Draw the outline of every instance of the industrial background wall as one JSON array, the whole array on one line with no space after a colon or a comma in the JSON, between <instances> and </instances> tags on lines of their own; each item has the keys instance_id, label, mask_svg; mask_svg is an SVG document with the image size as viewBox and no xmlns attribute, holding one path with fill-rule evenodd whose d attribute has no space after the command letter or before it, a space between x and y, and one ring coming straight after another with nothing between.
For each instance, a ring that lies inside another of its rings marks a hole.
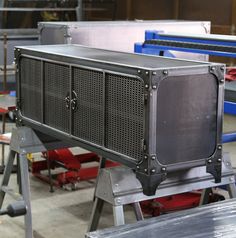
<instances>
[{"instance_id":1,"label":"industrial background wall","mask_svg":"<svg viewBox=\"0 0 236 238\"><path fill-rule=\"evenodd\" d=\"M146 0L145 2L142 0L118 0L117 2L116 19L126 19L130 20L137 19L141 19L145 20L152 19L173 19L196 20L211 21L211 33L218 34L224 34L235 35L236 23L236 0L206 0L208 1L200 0ZM209 60L231 64L235 63L235 60L219 57L213 57ZM94 19L99 19L99 12L95 12L96 15L90 15L91 19L96 18Z\"/></svg>"}]
</instances>

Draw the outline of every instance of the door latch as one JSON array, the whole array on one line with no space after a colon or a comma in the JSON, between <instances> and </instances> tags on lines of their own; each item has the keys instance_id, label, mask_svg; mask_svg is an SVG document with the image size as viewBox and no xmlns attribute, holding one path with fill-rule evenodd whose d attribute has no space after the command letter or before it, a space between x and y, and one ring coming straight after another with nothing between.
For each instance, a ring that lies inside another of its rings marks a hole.
<instances>
[{"instance_id":1,"label":"door latch","mask_svg":"<svg viewBox=\"0 0 236 238\"><path fill-rule=\"evenodd\" d=\"M70 99L69 92L68 92L65 98L64 99L64 100L66 104L66 108L69 109L70 109Z\"/></svg>"}]
</instances>

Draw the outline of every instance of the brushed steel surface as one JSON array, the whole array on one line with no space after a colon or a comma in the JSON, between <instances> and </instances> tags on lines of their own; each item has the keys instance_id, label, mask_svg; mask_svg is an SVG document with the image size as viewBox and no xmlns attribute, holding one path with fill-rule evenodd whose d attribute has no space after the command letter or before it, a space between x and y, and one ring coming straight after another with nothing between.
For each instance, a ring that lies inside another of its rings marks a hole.
<instances>
[{"instance_id":1,"label":"brushed steel surface","mask_svg":"<svg viewBox=\"0 0 236 238\"><path fill-rule=\"evenodd\" d=\"M124 52L134 52L134 43L143 42L144 38L145 30L157 30L167 32L173 32L193 34L203 34L210 33L211 24L207 21L188 21L166 20L157 20L149 21L138 20L134 21L117 21L95 22L40 22L39 24L40 40L41 44L77 44L104 49L121 51ZM208 56L197 54L190 54L175 52L176 57L183 58L201 60L208 60Z\"/></svg>"},{"instance_id":2,"label":"brushed steel surface","mask_svg":"<svg viewBox=\"0 0 236 238\"><path fill-rule=\"evenodd\" d=\"M166 69L182 67L187 67L192 66L190 67L198 66L196 67L207 65L208 63L194 61L188 60L182 60L170 58L145 55L133 54L122 52L98 49L80 45L65 45L40 45L32 46L18 47L19 51L21 48L25 51L26 50L29 52L37 52L41 54L42 53L59 56L57 57L80 59L89 61L109 64L113 64L131 67L141 68L148 69L162 69L160 68Z\"/></svg>"},{"instance_id":3,"label":"brushed steel surface","mask_svg":"<svg viewBox=\"0 0 236 238\"><path fill-rule=\"evenodd\" d=\"M86 236L86 238L124 238L122 237L129 238L133 237L140 238L146 237L151 238L168 238L172 237L179 238L195 238L202 237L217 238L219 237L236 238L236 199L231 199L225 201L212 204L180 212L170 214L159 217L149 219L132 224L121 226L89 233Z\"/></svg>"}]
</instances>

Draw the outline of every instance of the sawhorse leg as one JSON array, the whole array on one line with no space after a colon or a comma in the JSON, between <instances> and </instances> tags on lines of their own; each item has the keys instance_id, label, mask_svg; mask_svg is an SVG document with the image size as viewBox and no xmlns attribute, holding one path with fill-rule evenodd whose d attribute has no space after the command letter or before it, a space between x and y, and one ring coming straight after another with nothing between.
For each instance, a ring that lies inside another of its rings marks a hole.
<instances>
[{"instance_id":1,"label":"sawhorse leg","mask_svg":"<svg viewBox=\"0 0 236 238\"><path fill-rule=\"evenodd\" d=\"M5 161L5 145L4 143L0 146L2 146L2 156L1 154L2 158L1 165L4 171ZM0 133L4 134L6 129L6 113L3 113L2 116L2 132Z\"/></svg>"},{"instance_id":2,"label":"sawhorse leg","mask_svg":"<svg viewBox=\"0 0 236 238\"><path fill-rule=\"evenodd\" d=\"M88 229L88 232L91 232L97 230L98 225L101 215L104 204L104 201L101 199L96 197L94 203L92 212ZM113 210L114 224L116 226L123 225L125 224L125 220L124 215L123 205L118 205L120 206L113 206ZM137 221L143 220L144 219L143 216L139 201L132 204L135 214Z\"/></svg>"},{"instance_id":3,"label":"sawhorse leg","mask_svg":"<svg viewBox=\"0 0 236 238\"><path fill-rule=\"evenodd\" d=\"M113 206L113 211L114 221L114 225L117 226L124 225L125 223L124 214L123 205L118 205L120 206Z\"/></svg>"},{"instance_id":4,"label":"sawhorse leg","mask_svg":"<svg viewBox=\"0 0 236 238\"><path fill-rule=\"evenodd\" d=\"M210 194L214 192L213 191L212 188L207 188L203 190L202 193L199 205L203 205L208 204ZM229 197L232 198L236 198L236 185L233 183L229 183L231 184L227 184L226 187L229 194Z\"/></svg>"},{"instance_id":5,"label":"sawhorse leg","mask_svg":"<svg viewBox=\"0 0 236 238\"><path fill-rule=\"evenodd\" d=\"M21 179L21 187L23 199L24 200L27 207L27 212L24 219L25 219L25 237L27 238L31 238L33 237L32 218L31 208L30 195L30 190L29 175L28 162L27 158L27 154L20 154L19 156L19 160Z\"/></svg>"},{"instance_id":6,"label":"sawhorse leg","mask_svg":"<svg viewBox=\"0 0 236 238\"><path fill-rule=\"evenodd\" d=\"M94 201L92 212L88 228L88 232L91 232L97 230L98 225L102 211L104 205L104 201L101 199L96 197Z\"/></svg>"},{"instance_id":7,"label":"sawhorse leg","mask_svg":"<svg viewBox=\"0 0 236 238\"><path fill-rule=\"evenodd\" d=\"M25 203L27 208L27 212L24 218L25 220L25 238L33 238L32 223L31 205L30 200L29 177L28 164L27 155L25 154L19 154L19 158L20 174L20 186L22 194L22 198L20 199L23 199ZM10 178L13 167L16 154L17 153L11 150L10 150L9 154L8 159L4 173L0 189L0 210L2 207L7 190L11 191L11 189L7 188Z\"/></svg>"},{"instance_id":8,"label":"sawhorse leg","mask_svg":"<svg viewBox=\"0 0 236 238\"><path fill-rule=\"evenodd\" d=\"M10 150L9 153L8 158L4 172L0 188L0 210L2 207L5 196L6 193L3 190L4 187L8 186L12 170L13 170L13 166L15 158L16 152Z\"/></svg>"},{"instance_id":9,"label":"sawhorse leg","mask_svg":"<svg viewBox=\"0 0 236 238\"><path fill-rule=\"evenodd\" d=\"M98 177L101 170L102 169L106 167L106 158L104 157L100 157L99 165L98 169L98 173L97 178L95 184L95 188L93 197L93 201L95 201L96 189L98 181Z\"/></svg>"},{"instance_id":10,"label":"sawhorse leg","mask_svg":"<svg viewBox=\"0 0 236 238\"><path fill-rule=\"evenodd\" d=\"M132 205L134 209L135 214L137 221L144 220L143 214L141 208L140 203L138 202L133 203Z\"/></svg>"},{"instance_id":11,"label":"sawhorse leg","mask_svg":"<svg viewBox=\"0 0 236 238\"><path fill-rule=\"evenodd\" d=\"M228 184L227 187L227 188L230 198L236 198L236 187L234 183L230 183L232 184Z\"/></svg>"},{"instance_id":12,"label":"sawhorse leg","mask_svg":"<svg viewBox=\"0 0 236 238\"><path fill-rule=\"evenodd\" d=\"M207 189L203 189L202 192L199 204L199 206L208 204L209 200L209 197L212 192L213 192L212 189L213 188L205 188Z\"/></svg>"},{"instance_id":13,"label":"sawhorse leg","mask_svg":"<svg viewBox=\"0 0 236 238\"><path fill-rule=\"evenodd\" d=\"M117 226L124 225L125 223L124 210L123 205L118 205L120 206L113 206L114 225ZM132 203L137 221L144 220L140 204L139 202L134 202L136 203Z\"/></svg>"}]
</instances>

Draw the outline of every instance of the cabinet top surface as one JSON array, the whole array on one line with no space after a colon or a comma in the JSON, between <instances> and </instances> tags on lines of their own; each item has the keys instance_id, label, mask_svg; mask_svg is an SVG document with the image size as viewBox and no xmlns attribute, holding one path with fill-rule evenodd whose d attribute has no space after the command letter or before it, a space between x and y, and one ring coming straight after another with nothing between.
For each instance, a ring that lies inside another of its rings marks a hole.
<instances>
[{"instance_id":1,"label":"cabinet top surface","mask_svg":"<svg viewBox=\"0 0 236 238\"><path fill-rule=\"evenodd\" d=\"M181 68L190 67L196 67L209 65L209 62L203 62L186 60L155 56L144 55L139 54L127 53L91 48L85 46L77 45L40 45L36 46L31 46L17 47L23 54L30 55L34 55L36 54L43 58L48 58L44 54L59 56L62 62L66 60L65 58L81 59L84 60L98 62L108 64L121 65L130 67L134 67L148 69L152 70L157 69Z\"/></svg>"}]
</instances>

